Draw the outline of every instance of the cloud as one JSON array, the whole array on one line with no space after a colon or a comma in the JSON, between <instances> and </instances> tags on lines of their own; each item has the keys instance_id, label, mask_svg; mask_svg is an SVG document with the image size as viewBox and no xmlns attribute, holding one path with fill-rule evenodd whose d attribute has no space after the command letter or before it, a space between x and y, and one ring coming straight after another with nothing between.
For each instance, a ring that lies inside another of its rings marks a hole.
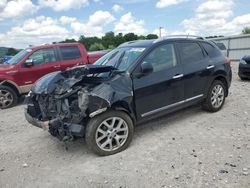
<instances>
[{"instance_id":1,"label":"cloud","mask_svg":"<svg viewBox=\"0 0 250 188\"><path fill-rule=\"evenodd\" d=\"M73 38L78 39L79 35L92 36L96 36L100 37L104 35L103 27L115 20L115 17L107 11L96 11L94 14L90 15L88 21L84 23L78 21L76 18L72 17L62 16L58 19L54 19L50 17L41 16L31 19L26 19L23 23L11 28L7 33L0 34L0 46L8 46L18 48L24 48L30 45L40 45L46 43L52 43L52 42L65 40L67 38ZM70 24L68 28L64 27L65 24Z\"/></svg>"},{"instance_id":2,"label":"cloud","mask_svg":"<svg viewBox=\"0 0 250 188\"><path fill-rule=\"evenodd\" d=\"M244 27L250 26L250 14L247 14L239 16L236 17L231 21L225 24L221 29L221 33L225 33L225 31L227 35L232 34L238 34L242 32L240 31L242 31Z\"/></svg>"},{"instance_id":3,"label":"cloud","mask_svg":"<svg viewBox=\"0 0 250 188\"><path fill-rule=\"evenodd\" d=\"M145 34L147 30L144 27L144 21L142 20L138 20L134 17L133 17L131 12L127 12L129 13L124 14L120 19L118 23L115 24L115 28L114 29L115 33L124 33L124 34L132 32L136 34Z\"/></svg>"},{"instance_id":4,"label":"cloud","mask_svg":"<svg viewBox=\"0 0 250 188\"><path fill-rule=\"evenodd\" d=\"M71 24L71 27L73 31L79 35L83 35L87 37L94 37L94 36L98 37L102 37L104 35L103 28L99 26L90 26L90 25L78 22L75 22Z\"/></svg>"},{"instance_id":5,"label":"cloud","mask_svg":"<svg viewBox=\"0 0 250 188\"><path fill-rule=\"evenodd\" d=\"M64 39L69 37L69 32L66 28L59 26L58 21L50 17L40 16L33 19L29 19L24 21L23 24L14 27L10 29L11 30L4 34L0 34L0 46L7 46L19 48L24 48L28 46L29 45L40 45L44 43L50 43L56 41L64 40Z\"/></svg>"},{"instance_id":6,"label":"cloud","mask_svg":"<svg viewBox=\"0 0 250 188\"><path fill-rule=\"evenodd\" d=\"M62 24L69 24L76 21L77 19L74 17L61 16L60 19L59 19Z\"/></svg>"},{"instance_id":7,"label":"cloud","mask_svg":"<svg viewBox=\"0 0 250 188\"><path fill-rule=\"evenodd\" d=\"M18 18L16 17L21 17L27 15L29 15L35 13L38 9L38 7L37 6L33 4L31 0L14 0L10 1L4 0L0 0L0 20Z\"/></svg>"},{"instance_id":8,"label":"cloud","mask_svg":"<svg viewBox=\"0 0 250 188\"><path fill-rule=\"evenodd\" d=\"M75 22L71 23L71 27L74 33L90 37L91 36L95 36L100 37L104 35L103 28L106 25L114 21L115 19L115 17L107 11L103 11L99 10L100 11L97 11L93 14L89 16L89 20L88 21L84 23L80 22Z\"/></svg>"},{"instance_id":9,"label":"cloud","mask_svg":"<svg viewBox=\"0 0 250 188\"><path fill-rule=\"evenodd\" d=\"M121 0L116 0L117 3L122 4L134 4L148 2L151 0L125 0L127 1Z\"/></svg>"},{"instance_id":10,"label":"cloud","mask_svg":"<svg viewBox=\"0 0 250 188\"><path fill-rule=\"evenodd\" d=\"M189 31L193 34L212 35L222 35L235 34L239 34L245 24L250 23L249 16L250 15L241 16L237 17L230 21L230 19L233 15L233 13L234 1L232 0L225 1L221 0L210 0L203 3L198 6L195 12L195 16L192 18L186 19L182 21L181 25L183 25L185 29ZM240 21L243 20L245 21Z\"/></svg>"},{"instance_id":11,"label":"cloud","mask_svg":"<svg viewBox=\"0 0 250 188\"><path fill-rule=\"evenodd\" d=\"M38 3L40 7L49 7L56 11L66 11L72 9L81 9L79 8L84 7L90 4L88 0L38 0Z\"/></svg>"},{"instance_id":12,"label":"cloud","mask_svg":"<svg viewBox=\"0 0 250 188\"><path fill-rule=\"evenodd\" d=\"M156 7L158 8L162 8L169 7L170 6L179 4L183 2L187 1L189 0L160 0L156 3Z\"/></svg>"},{"instance_id":13,"label":"cloud","mask_svg":"<svg viewBox=\"0 0 250 188\"><path fill-rule=\"evenodd\" d=\"M162 28L161 31L161 35L162 37L167 36L176 35L180 35L195 34L193 33L192 32L187 30L185 32L184 30L182 31L180 30L168 31L164 28ZM159 38L159 28L156 28L152 33L157 35Z\"/></svg>"},{"instance_id":14,"label":"cloud","mask_svg":"<svg viewBox=\"0 0 250 188\"><path fill-rule=\"evenodd\" d=\"M120 12L124 10L123 7L117 4L115 4L114 6L113 4L112 10L115 12Z\"/></svg>"},{"instance_id":15,"label":"cloud","mask_svg":"<svg viewBox=\"0 0 250 188\"><path fill-rule=\"evenodd\" d=\"M89 16L89 24L93 26L105 25L114 21L115 20L114 16L107 11L104 11L101 10L97 11L92 15Z\"/></svg>"}]
</instances>

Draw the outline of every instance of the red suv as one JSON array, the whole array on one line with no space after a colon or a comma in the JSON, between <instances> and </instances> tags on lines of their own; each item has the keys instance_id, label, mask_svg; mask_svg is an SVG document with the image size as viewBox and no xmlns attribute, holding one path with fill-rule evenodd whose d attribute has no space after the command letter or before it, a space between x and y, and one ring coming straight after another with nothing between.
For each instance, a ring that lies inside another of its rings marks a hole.
<instances>
[{"instance_id":1,"label":"red suv","mask_svg":"<svg viewBox=\"0 0 250 188\"><path fill-rule=\"evenodd\" d=\"M3 64L0 65L0 109L4 109L9 108L16 105L18 97L29 92L33 83L43 76L49 73L57 71L61 71L74 66L84 64L91 64L106 53L105 51L88 53L83 45L79 43L72 43L62 44L58 44L46 45L28 48L21 51L11 59Z\"/></svg>"}]
</instances>

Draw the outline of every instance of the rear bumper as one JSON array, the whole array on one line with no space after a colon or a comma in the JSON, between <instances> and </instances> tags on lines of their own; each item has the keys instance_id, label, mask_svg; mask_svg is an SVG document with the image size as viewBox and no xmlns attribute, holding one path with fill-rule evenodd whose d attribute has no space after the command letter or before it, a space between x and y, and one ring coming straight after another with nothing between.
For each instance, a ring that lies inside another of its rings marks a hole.
<instances>
[{"instance_id":1,"label":"rear bumper","mask_svg":"<svg viewBox=\"0 0 250 188\"><path fill-rule=\"evenodd\" d=\"M239 64L239 66L238 73L239 77L244 78L250 78L250 64L245 64L247 65L243 64Z\"/></svg>"}]
</instances>

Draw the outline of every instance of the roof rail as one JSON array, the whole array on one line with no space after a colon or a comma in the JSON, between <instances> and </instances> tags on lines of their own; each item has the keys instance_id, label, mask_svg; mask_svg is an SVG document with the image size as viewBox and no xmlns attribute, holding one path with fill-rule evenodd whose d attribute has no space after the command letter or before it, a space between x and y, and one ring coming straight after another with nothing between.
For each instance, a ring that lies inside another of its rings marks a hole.
<instances>
[{"instance_id":1,"label":"roof rail","mask_svg":"<svg viewBox=\"0 0 250 188\"><path fill-rule=\"evenodd\" d=\"M176 38L188 38L186 39L190 38L197 39L205 40L205 38L200 36L192 35L187 35L189 34L185 35L171 35L162 37L155 40L154 43L156 43L167 39Z\"/></svg>"}]
</instances>

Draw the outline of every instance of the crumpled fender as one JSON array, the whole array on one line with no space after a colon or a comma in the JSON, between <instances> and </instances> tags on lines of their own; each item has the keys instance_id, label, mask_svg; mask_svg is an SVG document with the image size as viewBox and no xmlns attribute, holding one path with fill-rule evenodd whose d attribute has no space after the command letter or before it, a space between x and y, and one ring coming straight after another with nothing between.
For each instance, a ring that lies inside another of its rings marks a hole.
<instances>
[{"instance_id":1,"label":"crumpled fender","mask_svg":"<svg viewBox=\"0 0 250 188\"><path fill-rule=\"evenodd\" d=\"M122 103L126 103L131 104L133 100L133 96L132 83L131 79L128 74L124 76L118 75L117 75L109 82L105 82L95 87L92 91L88 92L79 92L78 94L79 106L82 111L87 109L89 117L93 117L99 114L104 112L108 109L112 107L113 104ZM132 105L127 105L130 106Z\"/></svg>"}]
</instances>

